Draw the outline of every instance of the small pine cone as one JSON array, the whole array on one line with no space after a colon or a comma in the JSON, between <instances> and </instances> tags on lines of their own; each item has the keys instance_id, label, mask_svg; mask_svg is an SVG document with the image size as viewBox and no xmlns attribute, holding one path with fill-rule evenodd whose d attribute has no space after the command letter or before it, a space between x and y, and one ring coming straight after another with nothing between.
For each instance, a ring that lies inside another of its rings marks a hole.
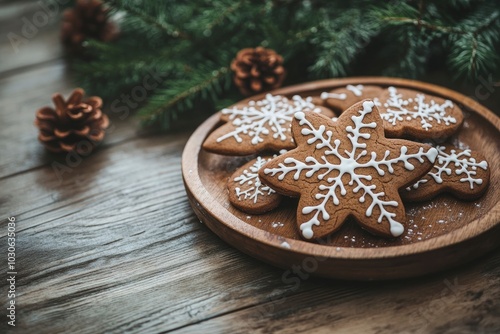
<instances>
[{"instance_id":1,"label":"small pine cone","mask_svg":"<svg viewBox=\"0 0 500 334\"><path fill-rule=\"evenodd\" d=\"M231 64L231 68L234 73L234 82L242 94L247 96L262 92L271 90L280 87L285 77L286 72L283 66L283 60L282 56L278 55L274 50L259 47L255 48L246 48L239 51L236 57Z\"/></svg>"},{"instance_id":2,"label":"small pine cone","mask_svg":"<svg viewBox=\"0 0 500 334\"><path fill-rule=\"evenodd\" d=\"M43 107L37 111L36 116L35 124L40 130L39 137L39 141L49 150L56 153L69 152L75 152L82 155L88 155L94 148L99 143L103 140L105 134L105 130L109 125L109 119L101 110L102 98L95 96L82 100L84 93L83 89L76 88L66 102L60 93L54 94L52 98L56 109L49 107Z\"/></svg>"},{"instance_id":3,"label":"small pine cone","mask_svg":"<svg viewBox=\"0 0 500 334\"><path fill-rule=\"evenodd\" d=\"M82 50L84 41L91 38L106 42L113 40L118 34L118 29L116 25L108 20L108 15L109 9L105 8L103 4L100 0L77 0L75 7L64 10L61 29L61 38L64 45L69 49L76 52Z\"/></svg>"}]
</instances>

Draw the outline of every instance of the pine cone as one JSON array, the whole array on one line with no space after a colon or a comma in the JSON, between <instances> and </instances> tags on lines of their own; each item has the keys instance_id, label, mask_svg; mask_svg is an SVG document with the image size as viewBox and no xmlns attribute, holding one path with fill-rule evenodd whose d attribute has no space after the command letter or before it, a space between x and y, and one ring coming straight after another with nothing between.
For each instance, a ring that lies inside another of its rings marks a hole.
<instances>
[{"instance_id":1,"label":"pine cone","mask_svg":"<svg viewBox=\"0 0 500 334\"><path fill-rule=\"evenodd\" d=\"M35 124L40 129L39 138L40 142L49 150L53 152L77 152L78 154L85 155L89 154L99 142L103 140L105 134L105 130L109 125L109 119L101 110L102 98L95 96L82 100L84 93L83 89L76 88L66 102L60 93L54 94L52 98L56 109L47 106L37 110Z\"/></svg>"},{"instance_id":2,"label":"pine cone","mask_svg":"<svg viewBox=\"0 0 500 334\"><path fill-rule=\"evenodd\" d=\"M89 38L91 38L106 42L114 39L118 34L118 27L113 23L108 21L108 15L109 9L105 8L100 0L78 0L73 8L66 9L63 14L61 33L62 42L70 49L74 51L81 51L83 47L83 42Z\"/></svg>"},{"instance_id":3,"label":"pine cone","mask_svg":"<svg viewBox=\"0 0 500 334\"><path fill-rule=\"evenodd\" d=\"M255 48L246 48L239 51L236 57L231 64L231 69L235 72L234 82L243 95L252 95L257 93L274 89L280 87L285 77L286 72L283 66L283 58L273 50L259 47Z\"/></svg>"}]
</instances>

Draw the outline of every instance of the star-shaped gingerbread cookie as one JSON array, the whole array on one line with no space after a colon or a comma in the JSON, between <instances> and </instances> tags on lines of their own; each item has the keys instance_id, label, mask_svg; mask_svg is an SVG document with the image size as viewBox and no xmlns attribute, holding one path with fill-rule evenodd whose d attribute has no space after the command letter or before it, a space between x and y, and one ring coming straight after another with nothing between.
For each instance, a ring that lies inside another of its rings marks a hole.
<instances>
[{"instance_id":1,"label":"star-shaped gingerbread cookie","mask_svg":"<svg viewBox=\"0 0 500 334\"><path fill-rule=\"evenodd\" d=\"M431 169L437 154L437 150L428 145L400 139L385 138L383 124L373 100L364 100L348 108L335 122L324 116L309 112L297 112L292 123L292 133L297 144L296 148L272 160L262 167L259 173L260 179L277 191L285 195L300 196L297 212L297 223L304 238L309 239L321 238L339 229L348 217L352 217L364 228L374 234L389 237L398 237L404 232L405 210L397 190L409 184L412 184Z\"/></svg>"},{"instance_id":2,"label":"star-shaped gingerbread cookie","mask_svg":"<svg viewBox=\"0 0 500 334\"><path fill-rule=\"evenodd\" d=\"M272 151L277 152L283 149L290 149L295 147L290 128L294 113L310 111L317 113L323 113L331 118L335 115L330 109L312 104L312 97L304 98L297 95L290 99L284 96L267 94L264 99L234 106L221 111L221 121L226 122L209 135L202 145L204 149L213 153L228 155L248 155L266 151Z\"/></svg>"}]
</instances>

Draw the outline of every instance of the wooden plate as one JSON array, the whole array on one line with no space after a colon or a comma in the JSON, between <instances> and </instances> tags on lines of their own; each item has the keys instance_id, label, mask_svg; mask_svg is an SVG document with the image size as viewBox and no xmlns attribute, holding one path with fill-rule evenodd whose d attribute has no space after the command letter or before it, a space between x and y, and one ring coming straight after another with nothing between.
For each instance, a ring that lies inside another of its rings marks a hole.
<instances>
[{"instance_id":1,"label":"wooden plate","mask_svg":"<svg viewBox=\"0 0 500 334\"><path fill-rule=\"evenodd\" d=\"M451 139L455 144L464 145L481 152L487 157L491 171L491 181L487 192L479 200L468 202L458 200L448 195L442 195L431 201L406 206L407 214L407 232L397 240L389 241L374 237L362 230L355 223L348 221L342 228L320 244L301 240L295 221L296 199L287 200L275 211L261 215L251 215L242 212L229 205L226 186L228 177L249 158L221 156L203 151L201 145L208 134L220 125L218 113L209 118L193 133L184 150L182 160L182 173L189 200L197 216L216 234L231 245L252 256L282 268L294 268L294 273L285 271L285 275L303 275L307 273L334 278L364 280L401 278L426 274L467 262L494 248L500 241L500 138L500 119L487 109L472 99L445 88L420 82L402 79L374 77L361 77L344 79L318 81L276 90L272 94L312 96L318 96L321 92L352 84L374 84L384 86L391 85L418 90L450 99L462 107L465 114L464 127ZM261 99L265 94L251 98Z\"/></svg>"}]
</instances>

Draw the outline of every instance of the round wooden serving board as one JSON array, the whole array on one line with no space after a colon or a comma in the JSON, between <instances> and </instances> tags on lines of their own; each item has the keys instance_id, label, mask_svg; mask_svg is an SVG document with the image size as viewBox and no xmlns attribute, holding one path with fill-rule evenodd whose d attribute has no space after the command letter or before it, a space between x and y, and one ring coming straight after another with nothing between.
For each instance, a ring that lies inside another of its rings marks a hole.
<instances>
[{"instance_id":1,"label":"round wooden serving board","mask_svg":"<svg viewBox=\"0 0 500 334\"><path fill-rule=\"evenodd\" d=\"M470 98L445 88L421 82L402 79L377 77L355 78L318 81L275 90L272 94L311 96L318 96L322 92L352 84L394 86L413 89L452 100L460 106L466 115L463 127L450 141L457 145L462 145L481 152L487 158L491 172L490 187L480 199L470 202L462 201L448 195L441 195L430 201L414 204L405 204L407 213L406 232L396 240L386 240L375 237L360 228L352 221L346 222L340 230L318 244L302 240L295 222L296 199L285 200L278 209L263 215L246 214L232 207L228 201L226 182L233 172L252 157L229 157L206 152L200 148L208 134L220 125L218 113L209 118L193 133L184 150L182 160L182 170L185 186L191 205L199 219L221 238L238 249L259 259L283 268L292 268L317 275L335 278L361 280L392 279L417 276L445 269L474 259L500 244L500 141L500 119L487 109ZM252 98L263 99L264 94Z\"/></svg>"}]
</instances>

